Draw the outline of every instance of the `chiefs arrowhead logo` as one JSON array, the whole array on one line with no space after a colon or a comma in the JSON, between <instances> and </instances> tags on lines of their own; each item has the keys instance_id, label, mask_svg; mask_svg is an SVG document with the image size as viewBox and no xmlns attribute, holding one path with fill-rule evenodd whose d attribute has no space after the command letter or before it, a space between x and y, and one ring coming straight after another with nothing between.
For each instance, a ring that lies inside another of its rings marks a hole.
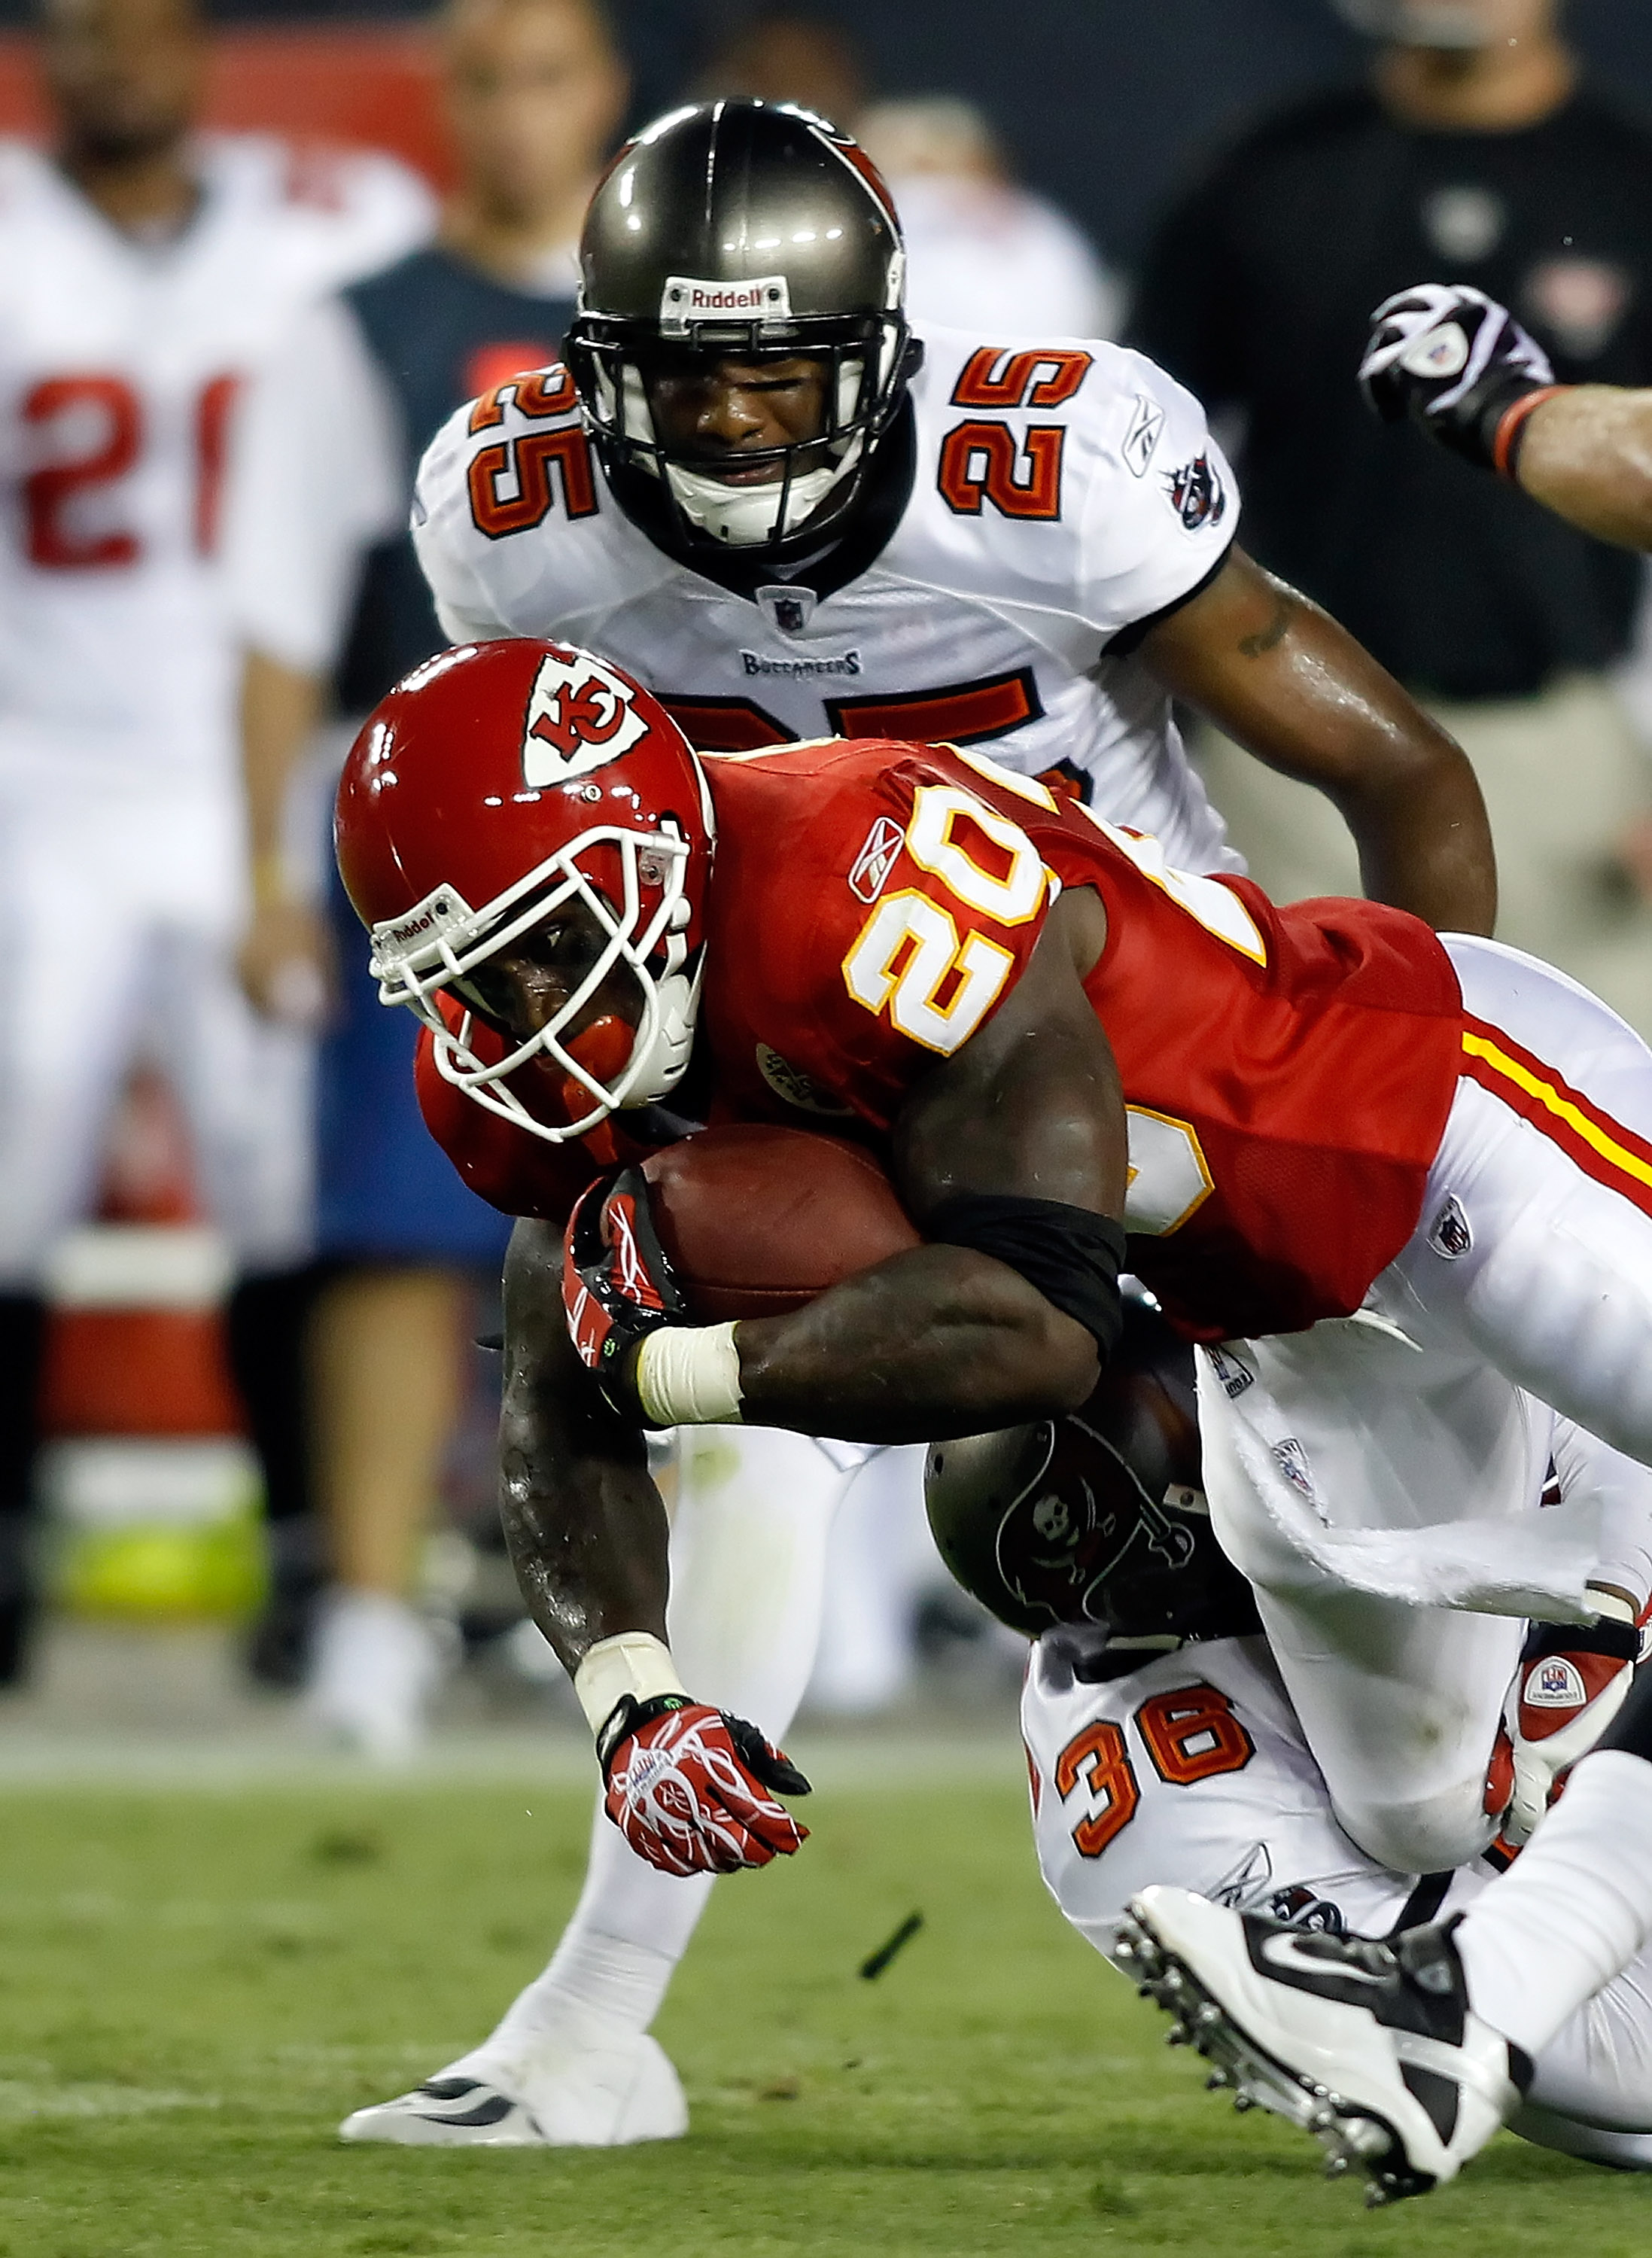
<instances>
[{"instance_id":1,"label":"chiefs arrowhead logo","mask_svg":"<svg viewBox=\"0 0 1652 2258\"><path fill-rule=\"evenodd\" d=\"M648 721L634 709L634 687L583 651L567 659L548 655L542 663L532 690L525 718L522 757L524 780L530 789L554 787L585 774L621 756L647 733Z\"/></svg>"}]
</instances>

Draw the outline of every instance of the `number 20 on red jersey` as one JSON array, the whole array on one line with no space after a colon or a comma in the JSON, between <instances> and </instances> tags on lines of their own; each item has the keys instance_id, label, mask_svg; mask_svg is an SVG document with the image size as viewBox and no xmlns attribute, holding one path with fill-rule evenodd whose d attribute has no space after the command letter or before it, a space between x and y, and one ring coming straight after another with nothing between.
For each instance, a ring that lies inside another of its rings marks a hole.
<instances>
[{"instance_id":1,"label":"number 20 on red jersey","mask_svg":"<svg viewBox=\"0 0 1652 2258\"><path fill-rule=\"evenodd\" d=\"M1002 996L1015 967L1013 951L969 921L972 912L1003 931L1037 918L1048 898L1053 878L1026 834L966 789L952 785L919 785L904 842L909 859L941 883L961 915L918 888L902 889L877 901L842 962L844 983L854 1001L926 1049L949 1056L975 1033ZM1144 1104L1127 1104L1129 1175L1124 1221L1131 1232L1162 1238L1181 1228L1212 1194L1213 1180L1195 1125ZM1220 881L1168 866L1156 839L1110 825L1081 806L1077 808L1155 886L1211 936L1256 962L1266 962L1266 943L1241 897ZM1058 804L1043 784L1004 770L981 754L954 746L954 754L991 782L1054 813ZM982 862L982 849L992 852L996 868Z\"/></svg>"}]
</instances>

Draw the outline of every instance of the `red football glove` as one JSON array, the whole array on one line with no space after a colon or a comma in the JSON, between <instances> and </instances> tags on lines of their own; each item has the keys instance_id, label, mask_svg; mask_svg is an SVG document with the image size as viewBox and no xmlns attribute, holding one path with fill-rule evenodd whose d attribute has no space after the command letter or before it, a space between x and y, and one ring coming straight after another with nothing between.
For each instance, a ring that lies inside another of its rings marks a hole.
<instances>
[{"instance_id":1,"label":"red football glove","mask_svg":"<svg viewBox=\"0 0 1652 2258\"><path fill-rule=\"evenodd\" d=\"M1604 1616L1592 1627L1534 1625L1507 1701L1505 1716L1513 1757L1513 1792L1501 1831L1506 1843L1514 1849L1527 1843L1569 1769L1595 1745L1628 1694L1640 1650L1640 1632L1634 1623Z\"/></svg>"},{"instance_id":2,"label":"red football glove","mask_svg":"<svg viewBox=\"0 0 1652 2258\"><path fill-rule=\"evenodd\" d=\"M748 1722L672 1694L640 1703L628 1694L618 1704L598 1735L598 1751L606 1785L606 1810L636 1853L662 1871L677 1875L729 1872L796 1852L808 1835L775 1798L775 1792L793 1795L811 1793L809 1781Z\"/></svg>"},{"instance_id":3,"label":"red football glove","mask_svg":"<svg viewBox=\"0 0 1652 2258\"><path fill-rule=\"evenodd\" d=\"M563 1297L570 1335L582 1360L595 1374L612 1406L627 1418L641 1421L642 1415L630 1381L632 1353L649 1332L686 1316L682 1297L655 1230L649 1204L647 1183L639 1168L628 1167L596 1180L575 1204L564 1236Z\"/></svg>"}]
</instances>

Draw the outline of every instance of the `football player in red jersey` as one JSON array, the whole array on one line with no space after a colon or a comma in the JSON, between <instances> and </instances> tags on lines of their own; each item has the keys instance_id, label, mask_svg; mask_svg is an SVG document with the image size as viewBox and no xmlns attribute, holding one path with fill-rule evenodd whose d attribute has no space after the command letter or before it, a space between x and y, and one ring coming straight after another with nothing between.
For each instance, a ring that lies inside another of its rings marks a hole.
<instances>
[{"instance_id":1,"label":"football player in red jersey","mask_svg":"<svg viewBox=\"0 0 1652 2258\"><path fill-rule=\"evenodd\" d=\"M1059 778L1109 818L1153 833L1173 863L1202 873L1239 867L1176 733L1170 698L1192 701L1260 757L1326 790L1356 834L1370 891L1453 930L1489 930L1495 905L1490 838L1467 762L1331 621L1260 572L1236 546L1241 498L1196 401L1139 356L1094 339L1018 339L924 327L921 365L902 309L905 256L887 191L838 129L788 106L734 101L682 109L645 128L618 158L590 209L568 364L506 383L450 420L420 472L414 539L450 639L571 637L609 651L663 699L696 744L726 751L834 733L986 744L1006 768ZM704 1641L730 1706L784 1732L817 1644L827 1523L843 1481L844 1449L776 1430L705 1431L679 1443L677 1537L702 1585L698 1601L679 1578L675 1636ZM606 2036L638 2046L707 1891L649 1872L599 1828L582 1902L552 1963L461 2068L513 2111L483 2128L490 2142L526 2132L528 2084L541 2139L560 2140L564 2095L576 2087L579 2139L597 2138L578 2055L596 1992ZM264 480L315 528L344 525L370 450L326 387L280 382L252 428L281 435ZM292 543L274 582L265 512L252 522L259 594L245 614L253 643L271 652L349 572ZM486 2098L468 2093L440 2129L426 2100L402 2097L353 2116L346 2137L461 2141ZM849 1513L916 1505L917 1454L890 1452L861 1472ZM613 2112L612 2139L661 2137L686 2121L677 2091L670 2104ZM806 1084L787 1083L806 1124Z\"/></svg>"},{"instance_id":2,"label":"football player in red jersey","mask_svg":"<svg viewBox=\"0 0 1652 2258\"><path fill-rule=\"evenodd\" d=\"M1484 1845L1479 1782L1525 1616L1637 1615L1652 1580L1641 1500L1601 1500L1587 1522L1490 1500L1525 1388L1643 1463L1652 1453L1652 1053L1582 990L1496 943L1449 939L1381 905L1327 901L1280 911L1244 879L1197 879L1166 865L1155 842L950 749L843 740L698 760L653 699L591 653L517 642L463 648L428 663L379 706L347 763L337 806L340 870L372 938L383 995L424 1019L426 1118L468 1177L521 1215L508 1264L501 1498L524 1591L593 1724L611 1815L641 1856L678 1874L765 1864L804 1840L781 1799L805 1783L754 1727L691 1698L666 1644L666 1520L642 1446L645 1427L737 1420L880 1440L955 1434L1081 1403L1118 1334L1123 1257L1198 1341L1207 1494L1223 1547L1244 1571L1339 1819L1368 1853L1402 1871L1443 1871ZM1458 1927L1387 1957L1351 2036L1346 1980L1173 1892L1138 1899L1128 1945L1166 1999L1192 1968L1251 2077L1258 2029L1292 2063L1335 2040L1367 2111L1390 2110L1380 2148L1394 2193L1449 2177L1514 2105L1532 2053L1640 1949L1652 1923L1652 1702L1633 1695L1522 1860ZM853 1111L928 1242L830 1289L790 1317L688 1326L651 1228L638 1158L702 1121L777 1118L761 1057L783 1042L787 1064ZM1392 2033L1415 2013L1457 2085L1450 2127L1402 2088ZM1571 1928L1531 1949L1563 1885Z\"/></svg>"},{"instance_id":3,"label":"football player in red jersey","mask_svg":"<svg viewBox=\"0 0 1652 2258\"><path fill-rule=\"evenodd\" d=\"M647 693L589 654L524 643L465 649L429 663L380 707L346 769L339 804L340 867L373 941L385 996L422 1012L426 1118L468 1179L504 1207L559 1228L520 1233L511 1268L512 1406L523 1428L512 1509L544 1605L558 1538L540 1524L546 1374L570 1362L555 1338L564 1279L574 1341L627 1428L729 1418L886 1442L967 1431L1083 1400L1110 1339L1124 1253L1186 1336L1218 1345L1202 1381L1210 1491L1229 1550L1257 1583L1345 1824L1387 1863L1423 1871L1460 1863L1484 1836L1473 1768L1417 1788L1418 1700L1457 1700L1458 1664L1485 1682L1516 1616L1638 1612L1652 1580L1639 1501L1610 1528L1513 1524L1487 1566L1462 1532L1492 1511L1473 1462L1494 1467L1522 1385L1636 1457L1652 1452L1652 1386L1633 1369L1652 1298L1652 1119L1648 1054L1590 998L1494 943L1440 939L1404 912L1354 902L1276 909L1249 882L1175 871L1157 848L971 753L851 740L697 760ZM696 1121L787 1118L762 1061L774 1057L854 1111L932 1244L782 1318L703 1329L677 1324L650 1247L645 1195L627 1165ZM1466 1610L1408 1689L1388 1769L1339 1748L1382 1695L1362 1683L1355 1715L1315 1683L1315 1604L1352 1589L1381 1616L1427 1603ZM1464 1463L1449 1535L1374 1543L1420 1453L1456 1451ZM578 1669L620 1600L593 1587L559 1648ZM602 1513L652 1528L652 1491L603 1478ZM646 1547L626 1567L625 1603L659 1605L635 1580ZM621 1175L573 1204L598 1165ZM1549 1226L1564 1211L1566 1260Z\"/></svg>"}]
</instances>

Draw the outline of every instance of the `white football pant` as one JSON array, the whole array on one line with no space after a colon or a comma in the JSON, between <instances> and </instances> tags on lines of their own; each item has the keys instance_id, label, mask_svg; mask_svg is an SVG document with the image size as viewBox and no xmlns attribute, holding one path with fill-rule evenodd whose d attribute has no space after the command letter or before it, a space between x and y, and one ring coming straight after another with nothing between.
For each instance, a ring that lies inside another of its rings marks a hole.
<instances>
[{"instance_id":1,"label":"white football pant","mask_svg":"<svg viewBox=\"0 0 1652 2258\"><path fill-rule=\"evenodd\" d=\"M1066 1917L1103 1955L1127 1899L1152 1883L1175 1885L1241 1910L1268 1912L1315 1927L1372 1935L1464 1909L1494 1878L1493 1868L1478 1862L1448 1876L1396 1871L1365 1856L1334 1821L1329 1794L1263 1639L1221 1640L1190 1646L1106 1684L1078 1680L1059 1632L1036 1644L1021 1704L1023 1729L1031 1762L1034 1834L1042 1875ZM1652 1954L1606 1985L1538 2056L1532 2093L1513 2127L1542 2144L1621 2165L1652 2166Z\"/></svg>"},{"instance_id":2,"label":"white football pant","mask_svg":"<svg viewBox=\"0 0 1652 2258\"><path fill-rule=\"evenodd\" d=\"M95 1195L110 1109L135 1057L152 1058L165 1072L186 1111L204 1208L228 1236L242 1268L280 1268L308 1253L312 1164L308 1039L260 1019L245 1003L236 982L232 954L243 917L245 852L238 801L228 792L39 794L0 785L0 900L5 912L9 1037L0 1084L0 1291L36 1291L46 1249L87 1211Z\"/></svg>"},{"instance_id":3,"label":"white football pant","mask_svg":"<svg viewBox=\"0 0 1652 2258\"><path fill-rule=\"evenodd\" d=\"M1452 1870L1477 1854L1491 1836L1481 1791L1525 1619L1591 1621L1590 1580L1622 1587L1641 1607L1652 1581L1652 1054L1620 1019L1563 976L1494 942L1450 940L1487 1079L1460 1082L1415 1234L1352 1319L1200 1353L1200 1399L1207 1494L1223 1548L1252 1581L1276 1659L1342 1823L1381 1864L1405 1871ZM1563 1476L1581 1452L1590 1469L1561 1504L1538 1510L1551 1450ZM1577 1425L1555 1427L1548 1405Z\"/></svg>"}]
</instances>

